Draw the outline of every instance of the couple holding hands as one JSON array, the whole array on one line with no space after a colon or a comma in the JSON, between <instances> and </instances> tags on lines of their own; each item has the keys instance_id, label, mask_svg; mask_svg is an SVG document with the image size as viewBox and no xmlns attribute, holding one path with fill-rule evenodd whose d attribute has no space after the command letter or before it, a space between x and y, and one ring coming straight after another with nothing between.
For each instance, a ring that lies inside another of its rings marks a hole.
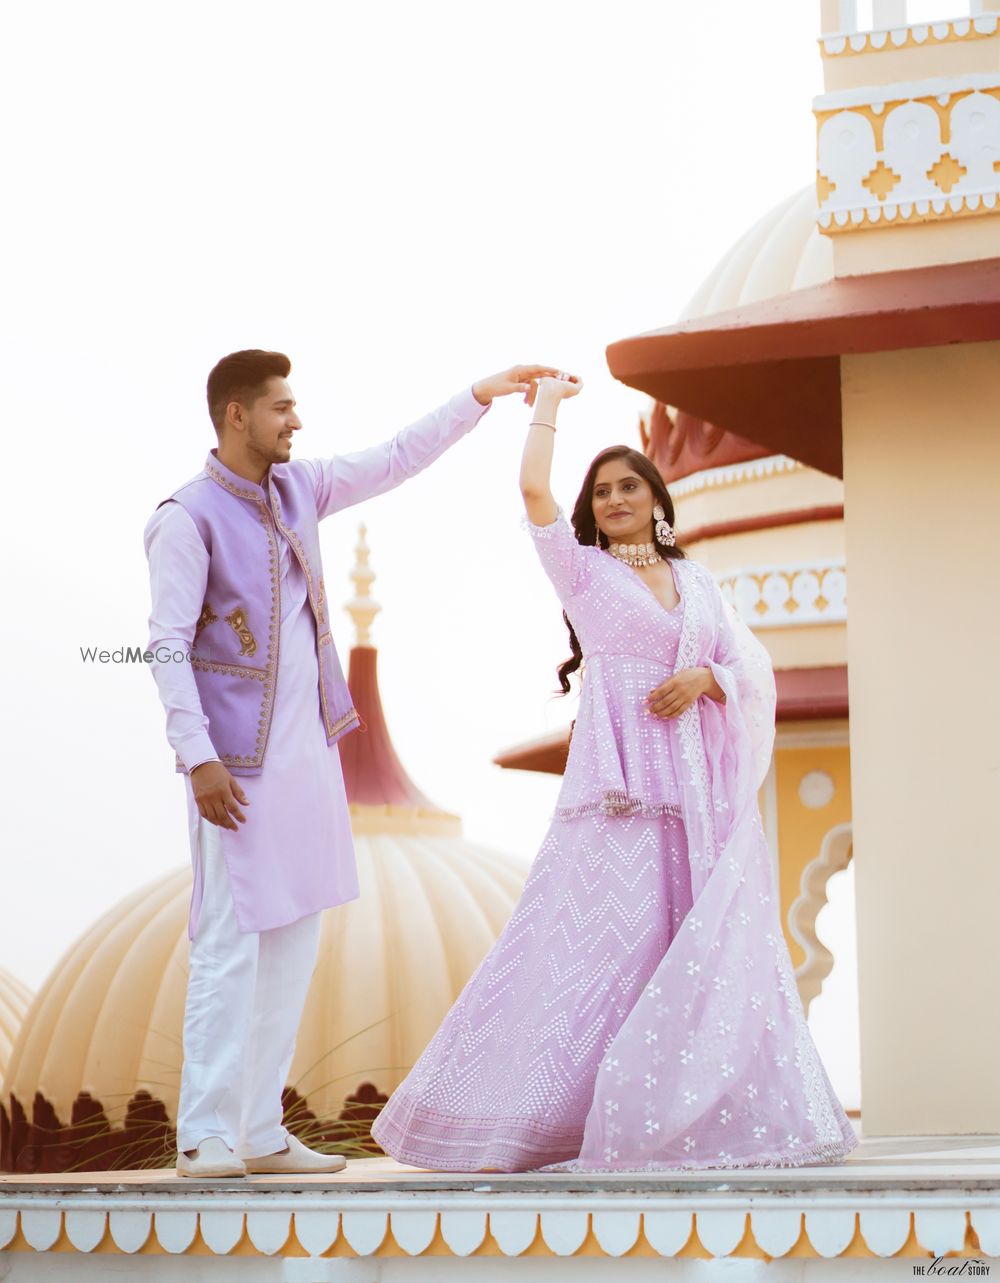
<instances>
[{"instance_id":1,"label":"couple holding hands","mask_svg":"<svg viewBox=\"0 0 1000 1283\"><path fill-rule=\"evenodd\" d=\"M564 693L579 670L580 701L558 803L510 920L372 1126L372 1135L389 1155L422 1168L468 1172L664 1170L839 1162L858 1143L809 1035L780 922L778 894L756 800L774 745L775 684L768 653L728 605L710 573L677 546L671 497L651 460L625 445L606 448L589 464L569 519L551 494L550 475L561 402L581 392L581 380L547 365L520 365L475 383L379 446L329 458L291 460L293 435L301 428L283 354L250 349L222 359L208 377L208 407L219 438L200 473L158 505L145 530L152 596L149 649L178 771L185 774L194 883L189 922L190 956L177 1136L177 1172L196 1177L341 1170L345 1159L308 1149L283 1127L281 1099L317 950L321 910L357 898L359 889L337 741L359 725L331 636L316 526L324 517L390 489L422 470L476 425L497 396L521 394L530 411L520 473L526 527L565 613L570 655L557 672ZM172 662L180 646L191 662Z\"/></svg>"}]
</instances>

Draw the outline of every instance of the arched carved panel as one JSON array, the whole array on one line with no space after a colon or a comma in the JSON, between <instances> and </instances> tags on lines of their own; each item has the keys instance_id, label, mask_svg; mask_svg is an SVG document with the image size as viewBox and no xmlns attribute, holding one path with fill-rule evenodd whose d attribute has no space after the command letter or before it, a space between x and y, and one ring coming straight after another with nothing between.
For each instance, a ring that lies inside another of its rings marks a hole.
<instances>
[{"instance_id":1,"label":"arched carved panel","mask_svg":"<svg viewBox=\"0 0 1000 1283\"><path fill-rule=\"evenodd\" d=\"M806 955L805 961L796 969L795 975L801 999L807 1015L810 1002L819 994L826 978L833 969L834 957L815 933L818 913L827 902L827 886L832 875L846 867L852 857L852 824L842 823L831 828L824 837L818 854L803 870L800 883L801 891L789 910L788 923L790 932L802 947Z\"/></svg>"}]
</instances>

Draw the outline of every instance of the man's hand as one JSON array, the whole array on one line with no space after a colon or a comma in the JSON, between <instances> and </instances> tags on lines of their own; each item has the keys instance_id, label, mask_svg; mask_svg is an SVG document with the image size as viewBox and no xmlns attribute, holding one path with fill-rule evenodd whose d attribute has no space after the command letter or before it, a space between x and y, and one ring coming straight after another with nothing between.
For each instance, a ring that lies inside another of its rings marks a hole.
<instances>
[{"instance_id":1,"label":"man's hand","mask_svg":"<svg viewBox=\"0 0 1000 1283\"><path fill-rule=\"evenodd\" d=\"M697 667L678 671L672 677L649 693L646 698L647 707L654 716L665 718L677 716L691 706L702 695L715 690L721 694L710 668Z\"/></svg>"},{"instance_id":2,"label":"man's hand","mask_svg":"<svg viewBox=\"0 0 1000 1283\"><path fill-rule=\"evenodd\" d=\"M520 392L524 393L525 404L533 405L538 385L538 379L545 376L556 377L560 372L557 368L540 365L518 365L472 384L472 391L475 399L484 405L488 405L494 397Z\"/></svg>"},{"instance_id":3,"label":"man's hand","mask_svg":"<svg viewBox=\"0 0 1000 1283\"><path fill-rule=\"evenodd\" d=\"M190 773L194 798L200 815L210 822L224 828L237 831L237 824L233 822L233 817L242 824L246 818L238 804L249 805L248 799L235 777L234 778L220 761L208 761L197 766Z\"/></svg>"}]
</instances>

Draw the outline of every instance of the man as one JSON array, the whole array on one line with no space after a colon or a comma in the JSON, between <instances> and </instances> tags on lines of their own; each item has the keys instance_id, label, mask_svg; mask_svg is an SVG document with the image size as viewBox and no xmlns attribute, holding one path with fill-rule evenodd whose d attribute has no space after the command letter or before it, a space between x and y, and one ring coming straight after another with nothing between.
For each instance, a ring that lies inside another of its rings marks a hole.
<instances>
[{"instance_id":1,"label":"man","mask_svg":"<svg viewBox=\"0 0 1000 1283\"><path fill-rule=\"evenodd\" d=\"M318 520L396 486L426 467L472 428L497 396L520 392L533 404L538 378L557 372L541 365L517 366L477 382L379 446L330 459L292 460L292 438L302 427L289 383L290 361L283 354L251 349L224 357L208 376L208 408L219 439L201 472L160 503L144 530L152 597L148 648L179 772L185 773L194 882L188 928L191 941L177 1132L177 1173L187 1177L231 1177L253 1172L330 1172L343 1168L345 1159L309 1150L283 1127L281 1098L317 951L321 910L357 898L359 887L337 740L360 726L332 639L317 528Z\"/></svg>"}]
</instances>

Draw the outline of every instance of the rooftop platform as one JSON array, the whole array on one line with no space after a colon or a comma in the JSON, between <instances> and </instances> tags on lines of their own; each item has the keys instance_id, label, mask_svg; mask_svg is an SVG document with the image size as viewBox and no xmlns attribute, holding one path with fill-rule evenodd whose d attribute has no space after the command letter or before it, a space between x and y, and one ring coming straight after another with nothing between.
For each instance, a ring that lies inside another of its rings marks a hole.
<instances>
[{"instance_id":1,"label":"rooftop platform","mask_svg":"<svg viewBox=\"0 0 1000 1283\"><path fill-rule=\"evenodd\" d=\"M178 1178L171 1169L34 1176L0 1175L0 1277L17 1280L61 1276L36 1272L43 1256L74 1253L72 1280L113 1276L84 1270L86 1257L106 1269L109 1254L172 1258L175 1268L150 1278L208 1278L206 1257L243 1257L239 1277L322 1283L325 1279L468 1278L471 1258L539 1258L525 1277L546 1278L544 1258L603 1258L597 1278L618 1277L628 1258L629 1278L640 1278L666 1256L691 1267L717 1257L795 1265L797 1280L810 1259L864 1258L866 1279L882 1264L910 1257L913 1265L947 1255L985 1262L1000 1254L1000 1136L866 1138L843 1164L816 1167L661 1173L573 1175L564 1173L448 1174L406 1167L384 1157L351 1161L343 1174L315 1177L254 1176L235 1180L197 1181ZM454 1274L443 1259L429 1275L416 1267L426 1257L465 1258L465 1273ZM184 1273L181 1258L200 1257L199 1273ZM574 1283L591 1276L574 1272Z\"/></svg>"}]
</instances>

